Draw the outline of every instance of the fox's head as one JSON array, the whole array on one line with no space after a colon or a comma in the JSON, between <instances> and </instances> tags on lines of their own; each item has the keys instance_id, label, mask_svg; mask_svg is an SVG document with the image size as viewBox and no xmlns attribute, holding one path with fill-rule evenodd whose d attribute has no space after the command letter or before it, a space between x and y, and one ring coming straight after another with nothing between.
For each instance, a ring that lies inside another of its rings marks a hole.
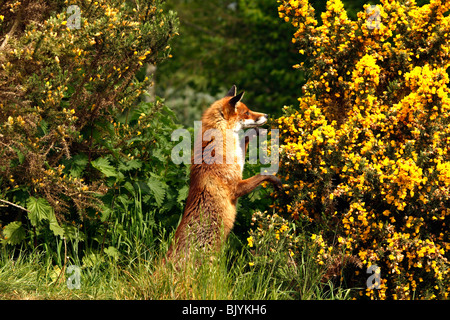
<instances>
[{"instance_id":1,"label":"fox's head","mask_svg":"<svg viewBox=\"0 0 450 320\"><path fill-rule=\"evenodd\" d=\"M256 127L260 126L266 123L268 118L267 114L251 111L241 100L245 92L236 95L236 87L234 84L224 98L218 101L213 106L215 110L219 114L221 118L219 122L225 121L228 129L233 129L237 131L241 129Z\"/></svg>"},{"instance_id":2,"label":"fox's head","mask_svg":"<svg viewBox=\"0 0 450 320\"><path fill-rule=\"evenodd\" d=\"M216 156L221 159L223 155L227 160L232 159L230 163L239 163L242 171L243 165L242 146L238 140L242 129L258 127L266 123L268 119L267 114L251 111L241 100L245 92L236 95L236 86L233 86L228 92L225 97L213 103L203 114L201 124L201 139L197 139L197 144L201 142L202 148L197 148L194 161L198 161L205 160L205 155L213 157L206 161L215 161ZM234 153L228 159L228 147L234 144L236 152L239 148L241 151ZM250 136L245 136L245 139L250 138Z\"/></svg>"}]
</instances>

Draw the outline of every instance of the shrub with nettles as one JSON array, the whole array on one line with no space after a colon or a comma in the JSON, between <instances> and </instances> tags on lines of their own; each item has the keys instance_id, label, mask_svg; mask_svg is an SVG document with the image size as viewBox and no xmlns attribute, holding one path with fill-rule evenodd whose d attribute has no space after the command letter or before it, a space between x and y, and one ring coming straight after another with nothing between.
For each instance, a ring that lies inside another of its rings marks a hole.
<instances>
[{"instance_id":1,"label":"shrub with nettles","mask_svg":"<svg viewBox=\"0 0 450 320\"><path fill-rule=\"evenodd\" d=\"M101 1L21 1L9 0L2 3L0 11L0 221L3 225L1 236L4 244L18 244L26 240L36 244L41 236L50 234L69 238L84 224L106 223L113 211L128 201L130 196L138 193L147 209L162 208L161 212L167 212L173 206L180 207L186 192L185 181L177 175L186 176L179 168L170 168L170 133L175 127L173 115L157 97L154 102L144 102L142 96L152 83L143 70L147 64L156 65L170 55L169 39L176 35L178 23L175 13L162 11L162 0L153 0L136 2L115 0Z\"/></svg>"}]
</instances>

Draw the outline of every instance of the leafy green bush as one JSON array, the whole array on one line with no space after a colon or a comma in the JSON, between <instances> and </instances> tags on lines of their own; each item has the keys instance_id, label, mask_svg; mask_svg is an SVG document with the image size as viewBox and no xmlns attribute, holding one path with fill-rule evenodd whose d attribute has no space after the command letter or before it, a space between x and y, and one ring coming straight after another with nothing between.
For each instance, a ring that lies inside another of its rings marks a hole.
<instances>
[{"instance_id":1,"label":"leafy green bush","mask_svg":"<svg viewBox=\"0 0 450 320\"><path fill-rule=\"evenodd\" d=\"M14 245L26 239L35 245L45 238L51 244L55 236L93 241L105 247L105 235L110 235L112 224L117 228L118 218L124 224L128 217L120 217L119 213L127 214L127 206L133 205L138 195L143 203L141 213L145 214L158 208L158 219L171 219L164 214L180 210L187 193L186 168L173 165L170 160L170 134L176 127L173 113L158 98L150 104L139 100L152 81L140 72L147 63L156 64L168 57L170 49L168 42L176 33L178 21L174 13L162 11L162 1L154 0L141 3L114 0L93 2L89 0L80 1L21 2L12 0L4 2L0 8L0 38L4 39L0 56L1 75L0 86L0 200L0 220L4 224L2 243ZM69 26L74 14L66 11L72 3L79 7L79 28Z\"/></svg>"}]
</instances>

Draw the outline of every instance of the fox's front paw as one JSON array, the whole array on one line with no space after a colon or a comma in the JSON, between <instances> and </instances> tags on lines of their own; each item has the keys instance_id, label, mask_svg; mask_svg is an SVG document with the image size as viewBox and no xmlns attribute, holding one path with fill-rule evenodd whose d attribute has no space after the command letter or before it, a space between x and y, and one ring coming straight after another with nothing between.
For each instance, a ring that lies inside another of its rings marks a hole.
<instances>
[{"instance_id":1,"label":"fox's front paw","mask_svg":"<svg viewBox=\"0 0 450 320\"><path fill-rule=\"evenodd\" d=\"M270 181L274 187L276 191L280 191L283 187L281 179L278 178L278 177L271 175L270 177Z\"/></svg>"}]
</instances>

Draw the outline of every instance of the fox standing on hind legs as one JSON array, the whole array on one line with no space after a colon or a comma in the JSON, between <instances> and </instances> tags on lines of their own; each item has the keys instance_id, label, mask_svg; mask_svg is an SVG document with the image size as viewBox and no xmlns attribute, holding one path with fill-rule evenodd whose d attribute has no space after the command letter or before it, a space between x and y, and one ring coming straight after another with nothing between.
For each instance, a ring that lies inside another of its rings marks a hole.
<instances>
[{"instance_id":1,"label":"fox standing on hind legs","mask_svg":"<svg viewBox=\"0 0 450 320\"><path fill-rule=\"evenodd\" d=\"M245 104L241 102L244 92L236 96L236 86L233 86L225 97L213 103L203 114L201 136L196 140L201 142L201 147L195 148L194 159L200 159L200 161L191 161L190 186L185 208L181 221L175 233L174 240L167 254L168 258L183 253L188 253L190 244L201 247L210 246L217 249L225 240L233 227L236 214L236 206L238 198L251 192L264 181L269 181L277 188L281 188L281 180L273 175L263 175L259 174L247 179L243 180L242 175L245 158L245 153L249 140L246 140L244 150L239 140L238 132L242 129L259 127L267 122L266 114L251 111ZM215 129L216 134L208 141L203 140L210 129Z\"/></svg>"}]
</instances>

